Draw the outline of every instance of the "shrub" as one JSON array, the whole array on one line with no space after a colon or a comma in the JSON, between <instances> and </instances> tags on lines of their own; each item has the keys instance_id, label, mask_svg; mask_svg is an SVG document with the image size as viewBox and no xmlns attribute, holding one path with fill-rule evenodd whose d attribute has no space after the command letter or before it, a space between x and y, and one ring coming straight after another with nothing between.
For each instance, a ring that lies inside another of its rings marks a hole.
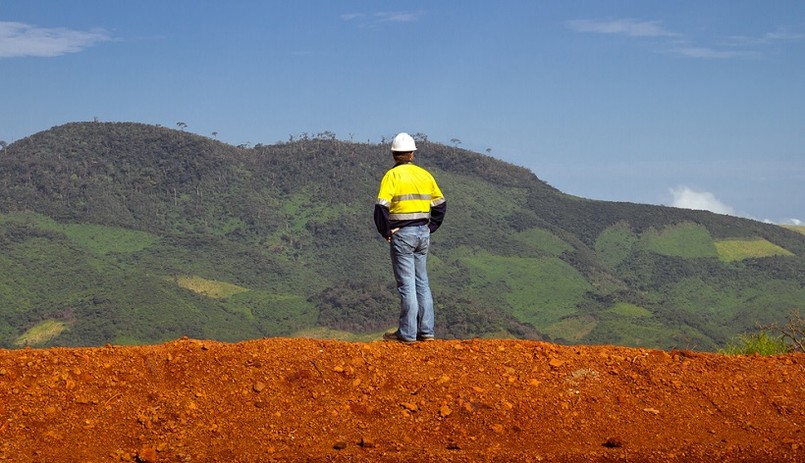
<instances>
[{"instance_id":1,"label":"shrub","mask_svg":"<svg viewBox=\"0 0 805 463\"><path fill-rule=\"evenodd\" d=\"M775 324L769 325L767 329L780 333L780 337L783 342L789 344L789 350L799 352L805 352L805 321L799 308L789 313L786 324L782 326Z\"/></svg>"},{"instance_id":2,"label":"shrub","mask_svg":"<svg viewBox=\"0 0 805 463\"><path fill-rule=\"evenodd\" d=\"M728 343L726 347L720 352L733 355L749 355L753 354L766 355L775 355L784 354L789 351L788 345L782 336L774 336L765 331L761 331L757 333L741 335L734 340Z\"/></svg>"}]
</instances>

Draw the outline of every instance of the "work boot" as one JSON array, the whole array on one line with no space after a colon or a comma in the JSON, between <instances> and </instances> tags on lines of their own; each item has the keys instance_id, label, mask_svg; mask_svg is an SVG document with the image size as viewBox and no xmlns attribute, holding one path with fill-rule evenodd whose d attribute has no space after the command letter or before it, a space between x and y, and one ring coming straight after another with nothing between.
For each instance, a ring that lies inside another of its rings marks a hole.
<instances>
[{"instance_id":1,"label":"work boot","mask_svg":"<svg viewBox=\"0 0 805 463\"><path fill-rule=\"evenodd\" d=\"M398 330L390 333L384 333L383 338L386 341L394 341L409 344L416 342L416 340L410 340L400 337Z\"/></svg>"}]
</instances>

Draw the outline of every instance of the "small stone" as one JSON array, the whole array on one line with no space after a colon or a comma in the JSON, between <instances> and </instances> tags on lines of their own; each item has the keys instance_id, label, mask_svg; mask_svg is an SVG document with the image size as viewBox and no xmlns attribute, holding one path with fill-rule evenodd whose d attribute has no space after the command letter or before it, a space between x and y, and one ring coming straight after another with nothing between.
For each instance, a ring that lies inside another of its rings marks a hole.
<instances>
[{"instance_id":1,"label":"small stone","mask_svg":"<svg viewBox=\"0 0 805 463\"><path fill-rule=\"evenodd\" d=\"M785 438L784 440L783 438L783 444L790 447L793 450L798 450L801 445L796 439L789 438Z\"/></svg>"},{"instance_id":2,"label":"small stone","mask_svg":"<svg viewBox=\"0 0 805 463\"><path fill-rule=\"evenodd\" d=\"M657 351L653 351L649 352L649 357L655 360L663 362L669 362L673 360L672 356L667 352L666 351L656 350Z\"/></svg>"},{"instance_id":3,"label":"small stone","mask_svg":"<svg viewBox=\"0 0 805 463\"><path fill-rule=\"evenodd\" d=\"M136 458L138 462L145 463L156 463L157 460L156 449L152 447L143 447L137 454Z\"/></svg>"},{"instance_id":4,"label":"small stone","mask_svg":"<svg viewBox=\"0 0 805 463\"><path fill-rule=\"evenodd\" d=\"M446 405L444 405L440 407L439 413L440 417L444 418L448 416L452 413L452 410Z\"/></svg>"},{"instance_id":5,"label":"small stone","mask_svg":"<svg viewBox=\"0 0 805 463\"><path fill-rule=\"evenodd\" d=\"M561 360L556 358L552 358L548 363L551 368L560 368L565 362Z\"/></svg>"},{"instance_id":6,"label":"small stone","mask_svg":"<svg viewBox=\"0 0 805 463\"><path fill-rule=\"evenodd\" d=\"M621 448L623 445L623 441L620 437L616 436L615 437L611 437L606 440L602 445L605 447L610 448Z\"/></svg>"},{"instance_id":7,"label":"small stone","mask_svg":"<svg viewBox=\"0 0 805 463\"><path fill-rule=\"evenodd\" d=\"M459 444L454 441L450 440L452 441L449 441L446 448L449 450L460 450L461 448Z\"/></svg>"},{"instance_id":8,"label":"small stone","mask_svg":"<svg viewBox=\"0 0 805 463\"><path fill-rule=\"evenodd\" d=\"M258 382L253 385L253 390L258 393L262 392L265 389L266 385L262 382Z\"/></svg>"},{"instance_id":9,"label":"small stone","mask_svg":"<svg viewBox=\"0 0 805 463\"><path fill-rule=\"evenodd\" d=\"M347 443L344 441L337 441L333 446L334 449L337 450L342 450L346 448L347 447Z\"/></svg>"},{"instance_id":10,"label":"small stone","mask_svg":"<svg viewBox=\"0 0 805 463\"><path fill-rule=\"evenodd\" d=\"M361 440L359 445L363 448L374 448L376 444L375 443L372 439L362 435Z\"/></svg>"},{"instance_id":11,"label":"small stone","mask_svg":"<svg viewBox=\"0 0 805 463\"><path fill-rule=\"evenodd\" d=\"M412 403L401 403L400 405L406 410L413 412L417 411L418 408L416 404Z\"/></svg>"}]
</instances>

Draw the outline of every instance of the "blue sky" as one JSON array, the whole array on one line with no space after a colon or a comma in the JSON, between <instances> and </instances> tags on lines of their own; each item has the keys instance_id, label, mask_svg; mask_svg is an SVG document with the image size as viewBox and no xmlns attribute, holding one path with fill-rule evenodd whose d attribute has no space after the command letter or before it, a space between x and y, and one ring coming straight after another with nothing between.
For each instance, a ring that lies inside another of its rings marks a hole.
<instances>
[{"instance_id":1,"label":"blue sky","mask_svg":"<svg viewBox=\"0 0 805 463\"><path fill-rule=\"evenodd\" d=\"M184 121L187 130L234 144L271 144L304 133L334 132L339 139L378 142L400 131L427 134L431 140L463 147L527 168L561 191L588 198L690 207L780 223L805 221L805 2L797 1L331 1L218 1L0 0L0 140L9 143L53 126L76 121L134 121L173 127Z\"/></svg>"}]
</instances>

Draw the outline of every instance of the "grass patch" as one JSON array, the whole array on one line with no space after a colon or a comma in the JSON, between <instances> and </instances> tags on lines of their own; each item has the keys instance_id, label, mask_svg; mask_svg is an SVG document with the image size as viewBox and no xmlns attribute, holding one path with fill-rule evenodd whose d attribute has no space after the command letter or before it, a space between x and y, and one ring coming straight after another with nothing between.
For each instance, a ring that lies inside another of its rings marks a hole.
<instances>
[{"instance_id":1,"label":"grass patch","mask_svg":"<svg viewBox=\"0 0 805 463\"><path fill-rule=\"evenodd\" d=\"M550 336L553 340L563 340L573 342L579 342L593 330L597 324L596 318L588 315L586 316L572 316L564 319L545 328L544 332Z\"/></svg>"},{"instance_id":2,"label":"grass patch","mask_svg":"<svg viewBox=\"0 0 805 463\"><path fill-rule=\"evenodd\" d=\"M249 289L241 287L237 285L229 283L206 279L196 276L181 276L173 278L176 284L185 289L216 299L223 299L239 293L249 291Z\"/></svg>"},{"instance_id":3,"label":"grass patch","mask_svg":"<svg viewBox=\"0 0 805 463\"><path fill-rule=\"evenodd\" d=\"M735 239L731 240L723 240L715 242L715 244L720 261L729 262L737 261L749 258L758 258L774 256L793 256L794 254L787 250L764 239L756 239L752 240L744 239Z\"/></svg>"},{"instance_id":4,"label":"grass patch","mask_svg":"<svg viewBox=\"0 0 805 463\"><path fill-rule=\"evenodd\" d=\"M120 253L127 254L140 251L156 243L159 239L156 235L146 232L115 227L91 224L62 224L48 217L32 212L16 212L14 213L0 214L0 224L7 223L27 224L40 230L61 233L75 243L97 255L106 255L112 253Z\"/></svg>"},{"instance_id":5,"label":"grass patch","mask_svg":"<svg viewBox=\"0 0 805 463\"><path fill-rule=\"evenodd\" d=\"M630 256L633 250L634 245L638 240L637 236L632 232L628 224L624 222L620 222L602 231L596 240L595 245L595 252L599 259L612 268L616 267Z\"/></svg>"},{"instance_id":6,"label":"grass patch","mask_svg":"<svg viewBox=\"0 0 805 463\"><path fill-rule=\"evenodd\" d=\"M651 228L641 235L639 244L643 249L667 256L673 256L686 258L717 257L718 253L712 237L709 232L704 226L692 223L681 223L658 230Z\"/></svg>"},{"instance_id":7,"label":"grass patch","mask_svg":"<svg viewBox=\"0 0 805 463\"><path fill-rule=\"evenodd\" d=\"M60 335L66 328L66 323L61 321L51 320L45 320L28 329L25 333L18 337L14 344L16 347L31 346L41 346L46 344Z\"/></svg>"},{"instance_id":8,"label":"grass patch","mask_svg":"<svg viewBox=\"0 0 805 463\"><path fill-rule=\"evenodd\" d=\"M113 227L89 224L69 224L63 226L62 230L68 238L98 255L105 255L113 253L129 254L140 251L149 247L158 241L158 237L150 233Z\"/></svg>"},{"instance_id":9,"label":"grass patch","mask_svg":"<svg viewBox=\"0 0 805 463\"><path fill-rule=\"evenodd\" d=\"M689 312L701 315L711 320L728 320L733 318L740 309L742 301L746 298L742 293L748 289L738 291L732 288L717 287L716 283L706 282L697 277L683 279L665 289L666 298L677 307Z\"/></svg>"},{"instance_id":10,"label":"grass patch","mask_svg":"<svg viewBox=\"0 0 805 463\"><path fill-rule=\"evenodd\" d=\"M576 306L583 298L586 292L592 290L592 285L574 268L558 258L539 258L505 257L478 250L460 259L470 270L472 286L478 288L488 285L498 284L509 290L503 293L505 300L512 309L512 313L520 322L529 323L540 329L559 322L563 318L576 312Z\"/></svg>"},{"instance_id":11,"label":"grass patch","mask_svg":"<svg viewBox=\"0 0 805 463\"><path fill-rule=\"evenodd\" d=\"M552 233L546 230L539 228L533 228L517 233L515 236L518 240L530 246L535 247L554 256L558 256L565 252L574 249L568 243L562 240Z\"/></svg>"},{"instance_id":12,"label":"grass patch","mask_svg":"<svg viewBox=\"0 0 805 463\"><path fill-rule=\"evenodd\" d=\"M805 225L786 225L783 227L800 233L804 235L805 235Z\"/></svg>"},{"instance_id":13,"label":"grass patch","mask_svg":"<svg viewBox=\"0 0 805 463\"><path fill-rule=\"evenodd\" d=\"M247 318L255 320L262 334L269 337L278 336L289 336L298 331L316 325L320 313L317 308L303 296L292 294L277 293L261 290L255 290L236 294L224 303L228 311L246 313Z\"/></svg>"},{"instance_id":14,"label":"grass patch","mask_svg":"<svg viewBox=\"0 0 805 463\"><path fill-rule=\"evenodd\" d=\"M28 211L23 211L21 212L16 212L0 213L0 224L12 223L25 224L41 229L54 230L60 229L60 225L54 220L44 215Z\"/></svg>"}]
</instances>

